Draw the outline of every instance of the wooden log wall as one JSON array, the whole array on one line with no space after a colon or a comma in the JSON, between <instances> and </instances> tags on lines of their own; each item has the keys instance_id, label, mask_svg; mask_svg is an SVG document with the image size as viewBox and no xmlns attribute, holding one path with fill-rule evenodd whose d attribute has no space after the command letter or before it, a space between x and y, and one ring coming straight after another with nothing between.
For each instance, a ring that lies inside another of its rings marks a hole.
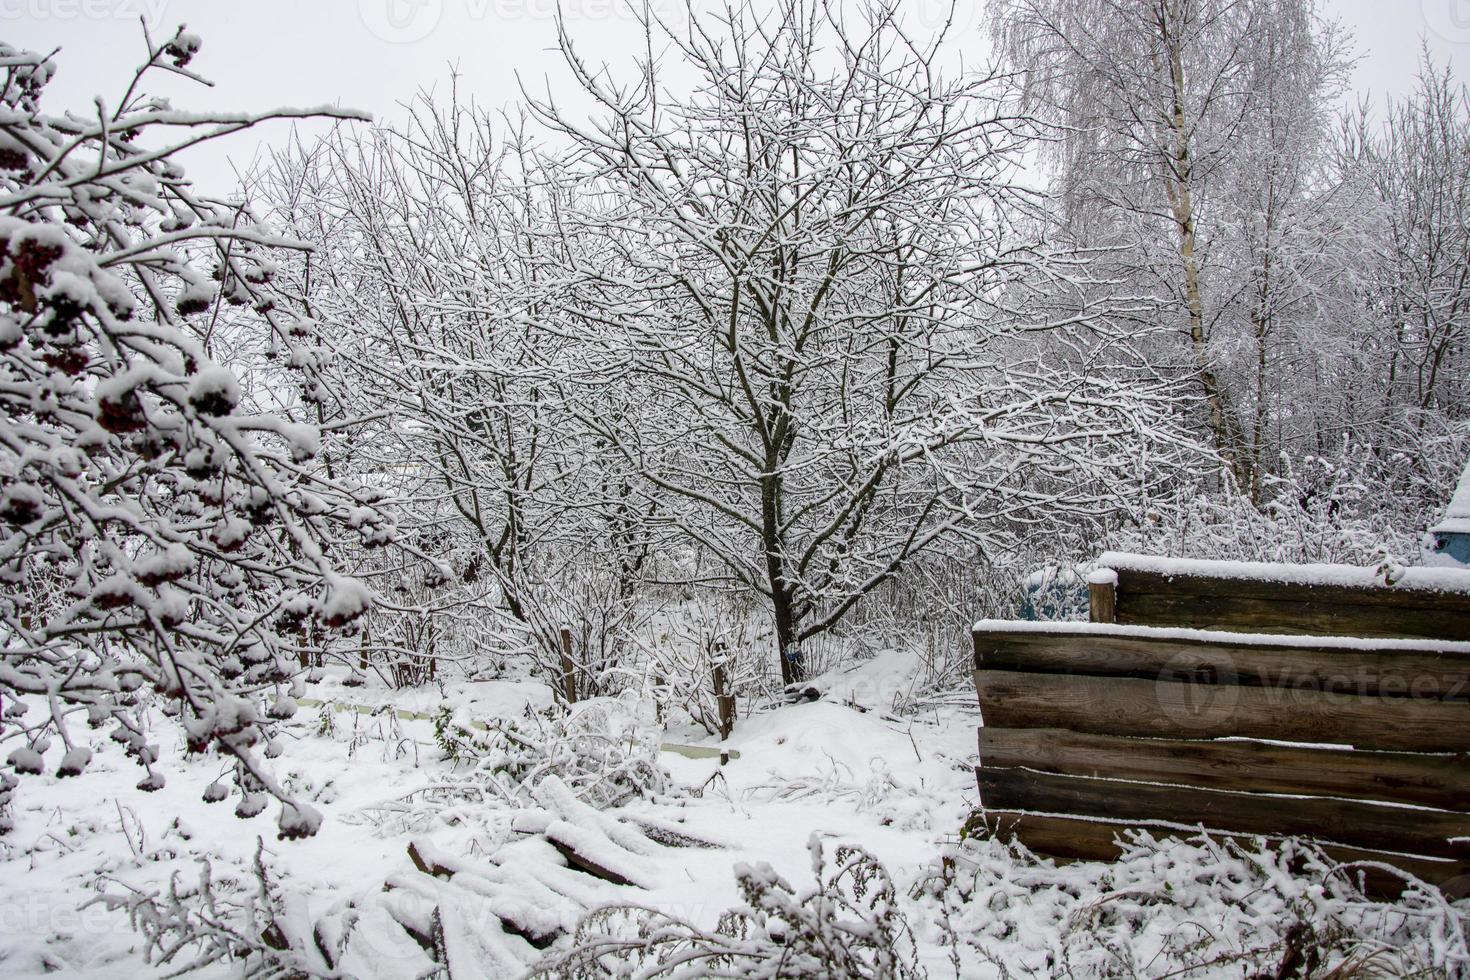
<instances>
[{"instance_id":1,"label":"wooden log wall","mask_svg":"<svg viewBox=\"0 0 1470 980\"><path fill-rule=\"evenodd\" d=\"M978 778L984 821L993 831L1016 836L1035 851L1065 858L1112 859L1118 852L1117 834L1130 826L1175 834L1204 829L1225 835L1315 838L1339 859L1389 863L1462 896L1470 887L1470 643L1257 636L1224 637L1189 630L1100 625L989 622L974 629L975 677L982 716ZM1122 574L1116 602L1120 619L1127 607L1127 576Z\"/></svg>"},{"instance_id":2,"label":"wooden log wall","mask_svg":"<svg viewBox=\"0 0 1470 980\"><path fill-rule=\"evenodd\" d=\"M1092 621L1144 626L1181 627L1239 632L1435 639L1470 641L1470 572L1422 569L1407 570L1392 586L1376 580L1369 570L1338 566L1278 566L1284 574L1270 578L1270 566L1200 561L1178 561L1153 564L1144 556L1109 554L1102 557L1116 576L1110 595L1106 581L1090 583Z\"/></svg>"}]
</instances>

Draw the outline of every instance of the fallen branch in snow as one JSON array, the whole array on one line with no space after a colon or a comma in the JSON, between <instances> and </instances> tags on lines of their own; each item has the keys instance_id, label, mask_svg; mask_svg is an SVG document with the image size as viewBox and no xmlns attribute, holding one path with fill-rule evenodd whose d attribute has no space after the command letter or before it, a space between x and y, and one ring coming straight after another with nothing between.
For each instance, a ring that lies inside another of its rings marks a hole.
<instances>
[{"instance_id":1,"label":"fallen branch in snow","mask_svg":"<svg viewBox=\"0 0 1470 980\"><path fill-rule=\"evenodd\" d=\"M571 709L526 717L523 721L500 719L480 731L446 710L435 717L436 740L448 759L471 766L465 780L473 791L483 787L498 792L511 807L531 803L536 785L553 774L568 785L576 797L600 808L616 807L631 798L665 793L668 779L657 761L658 743L623 703L608 698L583 702Z\"/></svg>"}]
</instances>

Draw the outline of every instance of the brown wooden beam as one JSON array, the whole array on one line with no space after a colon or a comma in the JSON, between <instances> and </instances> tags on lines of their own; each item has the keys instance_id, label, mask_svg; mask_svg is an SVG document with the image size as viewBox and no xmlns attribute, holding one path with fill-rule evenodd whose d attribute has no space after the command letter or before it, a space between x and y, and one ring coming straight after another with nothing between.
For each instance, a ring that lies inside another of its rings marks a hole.
<instances>
[{"instance_id":1,"label":"brown wooden beam","mask_svg":"<svg viewBox=\"0 0 1470 980\"><path fill-rule=\"evenodd\" d=\"M984 808L1108 818L1117 820L1173 823L1235 833L1310 837L1343 845L1464 860L1470 859L1470 814L1326 798L1270 796L1047 773L1018 768L1003 769L984 766L977 771L981 803Z\"/></svg>"},{"instance_id":2,"label":"brown wooden beam","mask_svg":"<svg viewBox=\"0 0 1470 980\"><path fill-rule=\"evenodd\" d=\"M1275 745L1257 742L1126 738L1053 729L1006 729L985 727L979 730L979 751L982 767L1023 767L1052 773L1181 784L1232 791L1338 797L1413 804L1449 810L1470 809L1470 759L1465 756L1377 752Z\"/></svg>"},{"instance_id":3,"label":"brown wooden beam","mask_svg":"<svg viewBox=\"0 0 1470 980\"><path fill-rule=\"evenodd\" d=\"M977 670L974 677L984 725L997 728L1059 728L1095 734L1141 737L1212 739L1232 736L1293 742L1343 744L1363 749L1420 752L1470 752L1470 703L1402 698L1348 696L1305 690L1183 683L1124 678Z\"/></svg>"},{"instance_id":4,"label":"brown wooden beam","mask_svg":"<svg viewBox=\"0 0 1470 980\"><path fill-rule=\"evenodd\" d=\"M1089 617L1091 622L1109 624L1116 622L1116 594L1117 580L1115 576L1111 580L1089 581Z\"/></svg>"},{"instance_id":5,"label":"brown wooden beam","mask_svg":"<svg viewBox=\"0 0 1470 980\"><path fill-rule=\"evenodd\" d=\"M1080 817L994 810L977 813L970 823L972 829L1007 840L1013 839L1037 854L1064 860L1115 861L1123 852L1118 840L1131 829L1145 830L1157 839L1187 839L1198 832L1161 825L1094 820ZM1332 859L1349 865L1353 862L1385 863L1397 867L1425 882L1440 887L1451 900L1470 896L1470 866L1458 861L1387 853L1374 850L1322 845L1322 850ZM1380 868L1369 866L1354 870L1344 868L1344 873L1362 874L1371 895L1392 896L1403 891L1404 879ZM1235 842L1251 849L1253 837L1212 833L1210 837L1220 843Z\"/></svg>"},{"instance_id":6,"label":"brown wooden beam","mask_svg":"<svg viewBox=\"0 0 1470 980\"><path fill-rule=\"evenodd\" d=\"M1225 639L1153 635L1140 631L1106 631L1061 625L1054 629L1007 629L988 625L972 633L977 669L1096 675L1311 690L1348 695L1442 699L1470 701L1470 649L1449 651L1432 647L1400 644L1369 647L1348 642L1294 643L1287 636L1267 642L1238 642Z\"/></svg>"},{"instance_id":7,"label":"brown wooden beam","mask_svg":"<svg viewBox=\"0 0 1470 980\"><path fill-rule=\"evenodd\" d=\"M1120 569L1116 595L1116 623L1129 625L1186 627L1244 632L1279 632L1320 635L1470 640L1470 597L1460 593L1299 584L1279 581L1164 574Z\"/></svg>"},{"instance_id":8,"label":"brown wooden beam","mask_svg":"<svg viewBox=\"0 0 1470 980\"><path fill-rule=\"evenodd\" d=\"M1384 607L1461 612L1470 611L1470 592L1440 591L1424 588L1402 588L1385 585L1346 585L1290 581L1284 576L1291 571L1290 566L1275 566L1284 574L1273 578L1269 569L1259 577L1233 577L1173 571L1165 572L1124 568L1113 569L1119 579L1119 592L1192 595L1206 597L1222 595L1279 602L1314 603L1321 602L1348 605L1372 605Z\"/></svg>"}]
</instances>

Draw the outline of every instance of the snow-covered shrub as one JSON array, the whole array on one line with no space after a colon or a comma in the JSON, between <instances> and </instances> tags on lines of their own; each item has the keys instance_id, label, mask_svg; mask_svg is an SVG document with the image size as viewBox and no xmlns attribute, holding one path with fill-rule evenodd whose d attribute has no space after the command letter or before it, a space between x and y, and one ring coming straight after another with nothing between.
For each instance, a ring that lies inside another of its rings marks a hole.
<instances>
[{"instance_id":1,"label":"snow-covered shrub","mask_svg":"<svg viewBox=\"0 0 1470 980\"><path fill-rule=\"evenodd\" d=\"M626 676L616 671L643 564L652 548L642 494L635 494L625 459L588 437L576 414L622 419L637 393L584 374L600 357L598 335L568 324L570 310L581 303L573 278L548 273L547 261L565 250L554 236L565 197L556 189L566 164L518 142L497 114L457 100L452 86L448 102L414 98L391 127L337 129L319 145L300 144L278 155L252 188L274 221L317 246L309 261L287 262L278 277L309 301L334 349L339 411L357 435L339 461L350 471L371 473L393 492L399 532L436 561L431 575L386 567L381 591L391 600L374 611L366 662L399 682L412 683L434 663L461 662L469 673L486 674L528 661L560 698L566 694L568 654L573 700L617 693Z\"/></svg>"},{"instance_id":2,"label":"snow-covered shrub","mask_svg":"<svg viewBox=\"0 0 1470 980\"><path fill-rule=\"evenodd\" d=\"M347 663L353 670L346 683L354 687L366 682L366 676L371 670L395 689L409 688L436 681L447 662L467 661L472 655L466 647L473 647L479 636L472 619L458 617L452 612L435 609L436 597L432 588L426 587L420 570L399 570L394 582L384 584L392 602L377 604L365 618L362 644Z\"/></svg>"},{"instance_id":3,"label":"snow-covered shrub","mask_svg":"<svg viewBox=\"0 0 1470 980\"><path fill-rule=\"evenodd\" d=\"M1159 842L1137 831L1125 833L1123 853L1115 863L1084 862L1059 867L1032 857L1024 848L992 838L972 839L950 846L932 872L913 887L928 940L949 945L956 962L986 961L1001 977L1080 978L1226 975L1252 977L1319 976L1458 976L1470 969L1470 902L1449 903L1437 889L1410 880L1397 901L1377 901L1365 895L1353 866L1339 864L1310 844L1292 840L1248 846L1204 837Z\"/></svg>"},{"instance_id":4,"label":"snow-covered shrub","mask_svg":"<svg viewBox=\"0 0 1470 980\"><path fill-rule=\"evenodd\" d=\"M970 630L977 618L1016 618L1027 595L1027 578L1039 569L1061 570L1089 557L1103 525L1101 519L1078 518L1062 529L1049 524L1039 529L1019 527L1009 529L1007 547L974 553L959 549L932 555L910 567L907 575L890 583L868 604L858 608L840 636L848 648L840 662L850 661L854 650L914 649L925 666L919 678L893 705L895 712L906 713L940 704L974 704L972 673L974 669ZM1077 605L1064 584L1053 579L1048 592L1058 616L1077 615ZM1079 614L1086 618L1085 603Z\"/></svg>"},{"instance_id":5,"label":"snow-covered shrub","mask_svg":"<svg viewBox=\"0 0 1470 980\"><path fill-rule=\"evenodd\" d=\"M673 604L652 620L647 637L636 633L632 636L644 655L649 688L660 718L666 725L687 718L711 735L729 735L723 730L717 693L721 692L733 697L736 714L750 697L769 693L774 686L767 672L772 634L751 611L732 602L707 599ZM716 681L724 686L716 692Z\"/></svg>"},{"instance_id":6,"label":"snow-covered shrub","mask_svg":"<svg viewBox=\"0 0 1470 980\"><path fill-rule=\"evenodd\" d=\"M844 805L859 813L870 814L883 825L905 831L928 831L949 812L941 796L904 773L895 773L886 760L873 757L866 772L860 774L841 762L831 758L815 763L812 773L790 777L774 776L746 790L746 799L762 802L776 801L791 802L797 800Z\"/></svg>"},{"instance_id":7,"label":"snow-covered shrub","mask_svg":"<svg viewBox=\"0 0 1470 980\"><path fill-rule=\"evenodd\" d=\"M11 803L15 788L18 782L17 778L9 773L0 772L0 834L4 834L13 829L13 818L11 814Z\"/></svg>"},{"instance_id":8,"label":"snow-covered shrub","mask_svg":"<svg viewBox=\"0 0 1470 980\"><path fill-rule=\"evenodd\" d=\"M106 891L95 900L110 909L125 911L134 929L143 940L143 961L158 968L171 968L170 976L188 973L215 964L227 964L240 976L256 980L335 976L315 954L294 944L277 923L286 918L287 901L265 865L263 841L258 844L253 866L242 874L218 876L210 858L198 857L199 875L196 881L183 881L176 872L170 879L166 890L143 890L125 886Z\"/></svg>"},{"instance_id":9,"label":"snow-covered shrub","mask_svg":"<svg viewBox=\"0 0 1470 980\"><path fill-rule=\"evenodd\" d=\"M1336 454L1280 460L1279 475L1264 478L1260 502L1229 488L1209 491L1197 486L1180 486L1170 495L1145 502L1135 523L1116 530L1108 543L1115 549L1180 557L1299 563L1317 562L1374 565L1386 560L1406 564L1418 563L1421 535L1437 520L1470 449L1470 432L1451 429L1434 438L1425 438L1414 456L1346 442Z\"/></svg>"},{"instance_id":10,"label":"snow-covered shrub","mask_svg":"<svg viewBox=\"0 0 1470 980\"><path fill-rule=\"evenodd\" d=\"M553 689L569 701L615 696L626 688L631 675L627 668L631 650L628 635L639 628L640 603L630 580L614 573L590 546L558 560L532 583L522 583L522 606L532 641L528 648L539 675L549 680Z\"/></svg>"},{"instance_id":11,"label":"snow-covered shrub","mask_svg":"<svg viewBox=\"0 0 1470 980\"><path fill-rule=\"evenodd\" d=\"M245 207L198 194L171 158L181 148L274 118L355 117L343 110L280 110L252 115L187 114L140 92L131 75L122 100L62 116L44 113L39 104L56 66L48 57L0 47L0 402L0 695L43 698L51 710L18 722L16 771L36 771L48 731L63 743L62 771L74 775L87 763L67 724L81 710L92 727L107 725L144 769L143 791L164 784L138 710L151 690L186 729L190 752L214 750L235 758L255 791L286 797L254 757L270 726L261 699L289 679L308 650L353 627L374 596L342 566L353 550L383 543L392 530L366 491L333 480L315 458L323 443L311 419L325 395L310 333L271 285L281 251L302 246L271 235ZM138 78L166 72L198 79L187 66L200 43L184 32L156 44L146 34L149 54ZM232 351L250 352L260 391L245 388L222 358ZM318 817L286 804L282 833L310 833Z\"/></svg>"},{"instance_id":12,"label":"snow-covered shrub","mask_svg":"<svg viewBox=\"0 0 1470 980\"><path fill-rule=\"evenodd\" d=\"M556 777L576 799L599 809L614 808L633 799L665 795L672 786L658 759L659 739L624 701L597 698L568 708L560 705L516 719L502 718L480 721L444 707L434 718L434 740L453 769L430 783L376 802L348 820L368 822L389 833L420 833L447 826L468 827L487 851L509 836L517 812L538 806L535 791L547 778Z\"/></svg>"},{"instance_id":13,"label":"snow-covered shrub","mask_svg":"<svg viewBox=\"0 0 1470 980\"><path fill-rule=\"evenodd\" d=\"M491 799L510 809L532 803L531 790L546 776L558 776L580 800L603 809L618 806L632 798L665 793L668 779L656 759L659 745L655 732L644 726L625 701L604 698L529 714L525 718L474 722L444 709L435 719L435 738L445 756L461 767L454 777L441 781L434 791L444 801L460 798Z\"/></svg>"},{"instance_id":14,"label":"snow-covered shrub","mask_svg":"<svg viewBox=\"0 0 1470 980\"><path fill-rule=\"evenodd\" d=\"M923 976L912 935L888 872L877 859L859 846L839 845L830 866L816 834L809 843L816 886L797 890L766 864L736 866L734 872L745 904L724 912L715 931L706 930L659 911L635 906L614 906L593 912L576 928L572 949L545 962L529 976L572 980L634 975L644 978L807 978L901 980Z\"/></svg>"}]
</instances>

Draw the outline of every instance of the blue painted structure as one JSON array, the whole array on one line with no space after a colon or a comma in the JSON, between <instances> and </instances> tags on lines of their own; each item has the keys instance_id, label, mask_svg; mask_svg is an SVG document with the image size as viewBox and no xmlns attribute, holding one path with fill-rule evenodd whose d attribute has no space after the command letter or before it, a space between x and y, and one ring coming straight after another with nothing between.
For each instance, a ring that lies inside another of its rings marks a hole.
<instances>
[{"instance_id":1,"label":"blue painted structure","mask_svg":"<svg viewBox=\"0 0 1470 980\"><path fill-rule=\"evenodd\" d=\"M1431 552L1436 555L1470 567L1470 532L1448 531L1432 531Z\"/></svg>"},{"instance_id":2,"label":"blue painted structure","mask_svg":"<svg viewBox=\"0 0 1470 980\"><path fill-rule=\"evenodd\" d=\"M1470 464L1467 464L1441 521L1429 529L1426 545L1426 564L1445 566L1459 566L1470 567Z\"/></svg>"},{"instance_id":3,"label":"blue painted structure","mask_svg":"<svg viewBox=\"0 0 1470 980\"><path fill-rule=\"evenodd\" d=\"M1086 621L1088 617L1089 597L1085 577L1072 567L1047 566L1028 575L1024 581L1017 618L1030 621Z\"/></svg>"}]
</instances>

